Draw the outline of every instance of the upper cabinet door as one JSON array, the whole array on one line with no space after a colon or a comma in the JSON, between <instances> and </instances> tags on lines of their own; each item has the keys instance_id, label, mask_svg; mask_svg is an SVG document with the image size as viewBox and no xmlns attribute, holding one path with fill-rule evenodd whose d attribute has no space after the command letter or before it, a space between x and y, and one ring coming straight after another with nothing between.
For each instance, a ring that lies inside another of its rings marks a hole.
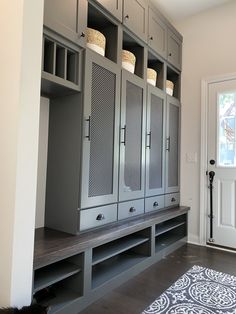
<instances>
[{"instance_id":1,"label":"upper cabinet door","mask_svg":"<svg viewBox=\"0 0 236 314\"><path fill-rule=\"evenodd\" d=\"M111 61L106 59L95 52L90 51L86 51L84 102L84 119L83 142L82 172L81 193L81 208L104 205L117 202L118 192L118 170L119 148L119 129L120 107L120 70L118 66Z\"/></svg>"},{"instance_id":2,"label":"upper cabinet door","mask_svg":"<svg viewBox=\"0 0 236 314\"><path fill-rule=\"evenodd\" d=\"M148 45L160 55L165 58L167 57L167 27L166 25L154 11L150 8L149 9L149 15L148 36Z\"/></svg>"},{"instance_id":3,"label":"upper cabinet door","mask_svg":"<svg viewBox=\"0 0 236 314\"><path fill-rule=\"evenodd\" d=\"M179 184L180 160L179 156L180 150L180 102L175 98L167 96L167 111L166 144L166 187L165 192L168 193L179 192Z\"/></svg>"},{"instance_id":4,"label":"upper cabinet door","mask_svg":"<svg viewBox=\"0 0 236 314\"><path fill-rule=\"evenodd\" d=\"M123 0L97 0L97 2L101 4L104 8L105 9L109 12L120 21L122 21L122 5Z\"/></svg>"},{"instance_id":5,"label":"upper cabinet door","mask_svg":"<svg viewBox=\"0 0 236 314\"><path fill-rule=\"evenodd\" d=\"M81 46L85 46L85 37L87 22L87 0L45 0L44 11L44 25L50 29L70 40L75 43Z\"/></svg>"},{"instance_id":6,"label":"upper cabinet door","mask_svg":"<svg viewBox=\"0 0 236 314\"><path fill-rule=\"evenodd\" d=\"M121 201L144 197L145 165L145 116L146 104L145 85L146 85L142 79L124 70L122 70L121 119L120 144L120 166L119 189L119 200Z\"/></svg>"},{"instance_id":7,"label":"upper cabinet door","mask_svg":"<svg viewBox=\"0 0 236 314\"><path fill-rule=\"evenodd\" d=\"M164 92L148 84L147 97L147 119L146 160L146 196L152 196L162 194L164 194L164 149L163 145L164 139L164 130L166 95Z\"/></svg>"},{"instance_id":8,"label":"upper cabinet door","mask_svg":"<svg viewBox=\"0 0 236 314\"><path fill-rule=\"evenodd\" d=\"M181 70L182 64L182 43L181 39L176 36L171 30L168 30L168 54L167 59L169 63L170 63L178 69Z\"/></svg>"},{"instance_id":9,"label":"upper cabinet door","mask_svg":"<svg viewBox=\"0 0 236 314\"><path fill-rule=\"evenodd\" d=\"M146 0L123 0L123 24L128 28L141 39L146 42L147 42L148 25L148 6Z\"/></svg>"}]
</instances>

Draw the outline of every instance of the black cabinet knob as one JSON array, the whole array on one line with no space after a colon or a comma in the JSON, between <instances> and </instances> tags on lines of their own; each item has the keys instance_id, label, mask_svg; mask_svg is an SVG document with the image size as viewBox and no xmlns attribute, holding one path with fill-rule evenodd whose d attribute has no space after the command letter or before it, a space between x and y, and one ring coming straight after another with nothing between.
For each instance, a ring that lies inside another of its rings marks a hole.
<instances>
[{"instance_id":1,"label":"black cabinet knob","mask_svg":"<svg viewBox=\"0 0 236 314\"><path fill-rule=\"evenodd\" d=\"M175 202L177 200L173 197L171 200L171 202Z\"/></svg>"},{"instance_id":2,"label":"black cabinet knob","mask_svg":"<svg viewBox=\"0 0 236 314\"><path fill-rule=\"evenodd\" d=\"M136 211L137 210L133 207L132 206L129 210L129 212L131 212L132 213Z\"/></svg>"},{"instance_id":3,"label":"black cabinet knob","mask_svg":"<svg viewBox=\"0 0 236 314\"><path fill-rule=\"evenodd\" d=\"M84 37L83 38L85 37L85 32L81 32L80 37Z\"/></svg>"},{"instance_id":4,"label":"black cabinet knob","mask_svg":"<svg viewBox=\"0 0 236 314\"><path fill-rule=\"evenodd\" d=\"M169 53L169 56L172 56L172 53Z\"/></svg>"},{"instance_id":5,"label":"black cabinet knob","mask_svg":"<svg viewBox=\"0 0 236 314\"><path fill-rule=\"evenodd\" d=\"M153 40L153 36L149 36L151 37L148 39Z\"/></svg>"},{"instance_id":6,"label":"black cabinet knob","mask_svg":"<svg viewBox=\"0 0 236 314\"><path fill-rule=\"evenodd\" d=\"M158 202L155 201L153 204L153 207L155 207L159 206Z\"/></svg>"},{"instance_id":7,"label":"black cabinet knob","mask_svg":"<svg viewBox=\"0 0 236 314\"><path fill-rule=\"evenodd\" d=\"M105 218L104 214L99 214L96 219L96 220L100 221L105 219Z\"/></svg>"},{"instance_id":8,"label":"black cabinet knob","mask_svg":"<svg viewBox=\"0 0 236 314\"><path fill-rule=\"evenodd\" d=\"M214 165L215 164L215 160L211 159L210 162L211 165Z\"/></svg>"},{"instance_id":9,"label":"black cabinet knob","mask_svg":"<svg viewBox=\"0 0 236 314\"><path fill-rule=\"evenodd\" d=\"M129 19L129 15L127 15L129 14L125 15L125 17L124 17L126 20Z\"/></svg>"}]
</instances>

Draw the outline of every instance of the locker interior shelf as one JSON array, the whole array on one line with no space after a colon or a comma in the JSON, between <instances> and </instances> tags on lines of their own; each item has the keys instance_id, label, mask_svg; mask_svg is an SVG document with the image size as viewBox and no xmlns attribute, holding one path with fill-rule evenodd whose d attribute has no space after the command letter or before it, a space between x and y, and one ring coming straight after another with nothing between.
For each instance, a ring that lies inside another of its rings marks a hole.
<instances>
[{"instance_id":1,"label":"locker interior shelf","mask_svg":"<svg viewBox=\"0 0 236 314\"><path fill-rule=\"evenodd\" d=\"M116 63L117 61L117 50L118 32L118 28L117 24L113 21L113 19L107 17L107 15L102 12L97 6L91 3L88 3L88 17L87 24L88 22L88 27L96 30L101 32L105 37L106 38L105 53L105 57Z\"/></svg>"},{"instance_id":2,"label":"locker interior shelf","mask_svg":"<svg viewBox=\"0 0 236 314\"><path fill-rule=\"evenodd\" d=\"M178 227L185 224L187 222L176 222L172 221L170 222L169 222L163 225L157 226L155 236L158 236L169 231Z\"/></svg>"},{"instance_id":3,"label":"locker interior shelf","mask_svg":"<svg viewBox=\"0 0 236 314\"><path fill-rule=\"evenodd\" d=\"M126 237L109 243L105 245L95 248L93 254L93 260L92 264L95 265L105 260L125 251L138 245L148 241L149 239L146 237L138 235L132 236L133 235Z\"/></svg>"},{"instance_id":4,"label":"locker interior shelf","mask_svg":"<svg viewBox=\"0 0 236 314\"><path fill-rule=\"evenodd\" d=\"M180 73L174 69L169 65L167 65L167 72L166 77L167 75L167 80L169 80L173 82L174 84L173 97L180 99Z\"/></svg>"},{"instance_id":5,"label":"locker interior shelf","mask_svg":"<svg viewBox=\"0 0 236 314\"><path fill-rule=\"evenodd\" d=\"M150 68L154 69L157 73L156 87L157 87L162 90L164 89L164 61L159 58L153 53L152 54L149 50L148 54L147 67Z\"/></svg>"},{"instance_id":6,"label":"locker interior shelf","mask_svg":"<svg viewBox=\"0 0 236 314\"><path fill-rule=\"evenodd\" d=\"M186 224L183 224L176 228L156 236L156 241L155 245L156 253L160 252L161 251L169 246L174 243L180 240L185 237L186 237Z\"/></svg>"},{"instance_id":7,"label":"locker interior shelf","mask_svg":"<svg viewBox=\"0 0 236 314\"><path fill-rule=\"evenodd\" d=\"M144 48L139 42L135 40L135 38L131 36L128 32L124 31L123 32L123 49L132 52L135 56L136 59L135 66L134 74L142 78L146 77L146 73L144 73Z\"/></svg>"},{"instance_id":8,"label":"locker interior shelf","mask_svg":"<svg viewBox=\"0 0 236 314\"><path fill-rule=\"evenodd\" d=\"M123 253L116 256L101 263L100 263L93 267L92 276L92 288L94 289L107 282L116 276L117 276L123 272L131 268L137 264L145 260L148 257L138 254L132 253L128 252L130 253Z\"/></svg>"},{"instance_id":9,"label":"locker interior shelf","mask_svg":"<svg viewBox=\"0 0 236 314\"><path fill-rule=\"evenodd\" d=\"M73 275L80 272L81 270L78 266L67 261L63 261L47 266L35 271L34 286L34 293L42 289L60 281Z\"/></svg>"},{"instance_id":10,"label":"locker interior shelf","mask_svg":"<svg viewBox=\"0 0 236 314\"><path fill-rule=\"evenodd\" d=\"M49 314L52 314L57 312L58 311L59 311L73 302L80 297L77 293L69 289L64 288L60 286L57 286L53 291L53 292L56 296L55 298L51 298L51 299L41 303L44 304L47 306L49 306Z\"/></svg>"}]
</instances>

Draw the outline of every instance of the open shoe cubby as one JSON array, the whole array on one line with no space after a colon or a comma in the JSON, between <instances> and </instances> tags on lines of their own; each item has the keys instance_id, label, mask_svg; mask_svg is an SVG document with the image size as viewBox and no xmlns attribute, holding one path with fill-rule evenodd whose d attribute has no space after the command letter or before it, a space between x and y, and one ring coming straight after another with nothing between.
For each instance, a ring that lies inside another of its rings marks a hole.
<instances>
[{"instance_id":1,"label":"open shoe cubby","mask_svg":"<svg viewBox=\"0 0 236 314\"><path fill-rule=\"evenodd\" d=\"M151 68L155 70L157 72L157 76L156 87L157 87L162 90L164 90L164 86L165 86L164 82L165 72L164 61L152 52L148 51L148 57L147 64L147 68Z\"/></svg>"},{"instance_id":2,"label":"open shoe cubby","mask_svg":"<svg viewBox=\"0 0 236 314\"><path fill-rule=\"evenodd\" d=\"M42 93L51 95L66 94L65 89L76 91L80 91L79 66L80 57L81 51L68 47L64 44L44 34L43 43L43 49L42 72Z\"/></svg>"},{"instance_id":3,"label":"open shoe cubby","mask_svg":"<svg viewBox=\"0 0 236 314\"><path fill-rule=\"evenodd\" d=\"M34 271L34 277L33 298L39 303L50 307L50 313L54 313L75 300L81 297L83 293L83 283L83 254L79 254L74 256L40 268Z\"/></svg>"},{"instance_id":4,"label":"open shoe cubby","mask_svg":"<svg viewBox=\"0 0 236 314\"><path fill-rule=\"evenodd\" d=\"M135 55L136 59L134 74L142 78L146 78L146 73L144 73L144 72L146 68L146 63L145 65L143 64L147 62L145 61L144 63L145 55L144 50L144 46L141 45L139 41L134 38L133 36L128 33L128 31L123 31L123 45L122 49L127 50L131 52Z\"/></svg>"},{"instance_id":5,"label":"open shoe cubby","mask_svg":"<svg viewBox=\"0 0 236 314\"><path fill-rule=\"evenodd\" d=\"M174 83L173 97L174 97L180 100L180 81L181 77L180 76L180 72L178 72L175 70L169 65L167 65L167 70L166 78Z\"/></svg>"},{"instance_id":6,"label":"open shoe cubby","mask_svg":"<svg viewBox=\"0 0 236 314\"><path fill-rule=\"evenodd\" d=\"M105 53L105 57L116 63L117 61L118 39L118 27L116 23L104 13L101 10L101 9L94 4L88 3L88 18L87 23L88 27L96 30L100 32L105 36L106 40Z\"/></svg>"},{"instance_id":7,"label":"open shoe cubby","mask_svg":"<svg viewBox=\"0 0 236 314\"><path fill-rule=\"evenodd\" d=\"M150 228L143 230L118 239L108 243L104 244L93 249L92 260L92 287L93 289L98 287L127 270L131 268L137 264L145 260L151 254L150 233Z\"/></svg>"},{"instance_id":8,"label":"open shoe cubby","mask_svg":"<svg viewBox=\"0 0 236 314\"><path fill-rule=\"evenodd\" d=\"M173 218L162 223L156 225L155 228L155 243L156 253L157 253L166 248L172 244L183 238L187 236L187 215L185 214L174 218Z\"/></svg>"}]
</instances>

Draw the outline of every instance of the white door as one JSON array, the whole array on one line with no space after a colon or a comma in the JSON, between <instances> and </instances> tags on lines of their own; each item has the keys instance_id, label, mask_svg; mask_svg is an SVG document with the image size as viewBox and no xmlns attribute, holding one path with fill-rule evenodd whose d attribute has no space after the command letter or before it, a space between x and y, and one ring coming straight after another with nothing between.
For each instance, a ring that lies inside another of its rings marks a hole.
<instances>
[{"instance_id":1,"label":"white door","mask_svg":"<svg viewBox=\"0 0 236 314\"><path fill-rule=\"evenodd\" d=\"M214 174L212 185L213 185L212 194L212 209L213 217L211 226L211 217L208 218L208 223L207 238L217 245L236 249L236 79L232 80L221 81L223 82L212 83L208 85L208 141L207 164L208 174L208 213L210 216L210 204L211 200L210 193L210 175Z\"/></svg>"}]
</instances>

